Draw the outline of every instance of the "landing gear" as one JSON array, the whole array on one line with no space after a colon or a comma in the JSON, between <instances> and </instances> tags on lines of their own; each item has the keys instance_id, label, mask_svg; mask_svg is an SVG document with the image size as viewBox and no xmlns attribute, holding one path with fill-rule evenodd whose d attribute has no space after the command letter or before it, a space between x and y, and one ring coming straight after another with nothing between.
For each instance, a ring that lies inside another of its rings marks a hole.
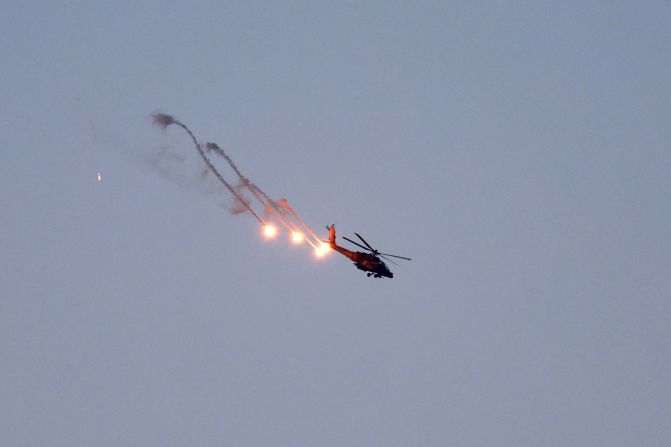
<instances>
[{"instance_id":1,"label":"landing gear","mask_svg":"<svg viewBox=\"0 0 671 447\"><path fill-rule=\"evenodd\" d=\"M367 272L367 276L369 277L373 274L369 272L368 274Z\"/></svg>"}]
</instances>

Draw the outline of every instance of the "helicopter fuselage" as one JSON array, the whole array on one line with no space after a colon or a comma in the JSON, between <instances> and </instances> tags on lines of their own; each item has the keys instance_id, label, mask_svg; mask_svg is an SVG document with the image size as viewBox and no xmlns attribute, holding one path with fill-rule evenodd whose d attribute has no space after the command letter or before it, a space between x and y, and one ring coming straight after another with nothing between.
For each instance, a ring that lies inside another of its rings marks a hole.
<instances>
[{"instance_id":1,"label":"helicopter fuselage","mask_svg":"<svg viewBox=\"0 0 671 447\"><path fill-rule=\"evenodd\" d=\"M372 253L359 252L351 251L343 247L339 246L334 242L329 243L329 245L332 249L340 253L350 259L358 269L368 272L368 276L372 275L377 278L383 277L393 278L393 274L382 260Z\"/></svg>"},{"instance_id":2,"label":"helicopter fuselage","mask_svg":"<svg viewBox=\"0 0 671 447\"><path fill-rule=\"evenodd\" d=\"M331 225L326 227L329 232L329 238L326 242L330 248L340 253L350 259L354 264L356 268L366 272L368 277L372 276L376 278L386 277L393 278L393 274L384 262L380 258L382 257L396 264L387 257L392 257L410 261L412 259L407 257L382 253L375 249L358 233L354 233L361 241L364 245L343 236L343 239L369 252L351 251L336 244L336 234L335 225Z\"/></svg>"}]
</instances>

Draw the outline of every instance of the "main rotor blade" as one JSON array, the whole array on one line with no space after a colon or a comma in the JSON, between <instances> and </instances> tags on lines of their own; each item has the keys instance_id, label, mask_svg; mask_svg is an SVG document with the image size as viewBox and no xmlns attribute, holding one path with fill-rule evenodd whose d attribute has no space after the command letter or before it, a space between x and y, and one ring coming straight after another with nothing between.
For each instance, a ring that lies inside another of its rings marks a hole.
<instances>
[{"instance_id":1,"label":"main rotor blade","mask_svg":"<svg viewBox=\"0 0 671 447\"><path fill-rule=\"evenodd\" d=\"M379 255L389 256L406 260L410 261L412 260L411 258L395 255L389 254L385 254L383 253Z\"/></svg>"},{"instance_id":2,"label":"main rotor blade","mask_svg":"<svg viewBox=\"0 0 671 447\"><path fill-rule=\"evenodd\" d=\"M371 247L364 238L357 233L353 233L372 251L375 252L377 251Z\"/></svg>"},{"instance_id":3,"label":"main rotor blade","mask_svg":"<svg viewBox=\"0 0 671 447\"><path fill-rule=\"evenodd\" d=\"M389 262L390 262L395 265L399 265L396 262L382 254L379 254L378 256L383 258Z\"/></svg>"},{"instance_id":4,"label":"main rotor blade","mask_svg":"<svg viewBox=\"0 0 671 447\"><path fill-rule=\"evenodd\" d=\"M346 237L343 237L343 239L344 239L363 249L368 251L372 251L372 250Z\"/></svg>"}]
</instances>

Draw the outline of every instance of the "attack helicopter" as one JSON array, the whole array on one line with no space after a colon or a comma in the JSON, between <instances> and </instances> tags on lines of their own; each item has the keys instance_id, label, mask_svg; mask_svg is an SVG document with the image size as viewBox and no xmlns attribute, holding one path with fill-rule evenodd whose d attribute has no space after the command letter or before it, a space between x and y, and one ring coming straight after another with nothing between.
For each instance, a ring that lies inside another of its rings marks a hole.
<instances>
[{"instance_id":1,"label":"attack helicopter","mask_svg":"<svg viewBox=\"0 0 671 447\"><path fill-rule=\"evenodd\" d=\"M364 246L346 237L342 237L349 242L369 252L355 252L347 249L336 244L336 234L335 225L325 226L329 233L328 246L332 249L351 259L357 269L367 272L368 277L380 278L383 277L393 278L393 274L384 262L379 258L383 258L395 264L389 257L393 257L410 261L412 258L382 253L370 246L364 238L357 233L353 233L362 241Z\"/></svg>"}]
</instances>

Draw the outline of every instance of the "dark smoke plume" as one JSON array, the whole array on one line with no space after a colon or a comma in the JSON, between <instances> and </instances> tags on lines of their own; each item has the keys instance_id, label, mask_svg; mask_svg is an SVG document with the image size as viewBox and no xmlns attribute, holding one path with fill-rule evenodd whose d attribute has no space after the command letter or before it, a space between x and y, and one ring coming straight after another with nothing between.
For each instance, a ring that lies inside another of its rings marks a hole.
<instances>
[{"instance_id":1,"label":"dark smoke plume","mask_svg":"<svg viewBox=\"0 0 671 447\"><path fill-rule=\"evenodd\" d=\"M165 128L172 124L177 124L177 121L171 116L166 114L160 113L155 113L153 116L154 124L159 126Z\"/></svg>"}]
</instances>

